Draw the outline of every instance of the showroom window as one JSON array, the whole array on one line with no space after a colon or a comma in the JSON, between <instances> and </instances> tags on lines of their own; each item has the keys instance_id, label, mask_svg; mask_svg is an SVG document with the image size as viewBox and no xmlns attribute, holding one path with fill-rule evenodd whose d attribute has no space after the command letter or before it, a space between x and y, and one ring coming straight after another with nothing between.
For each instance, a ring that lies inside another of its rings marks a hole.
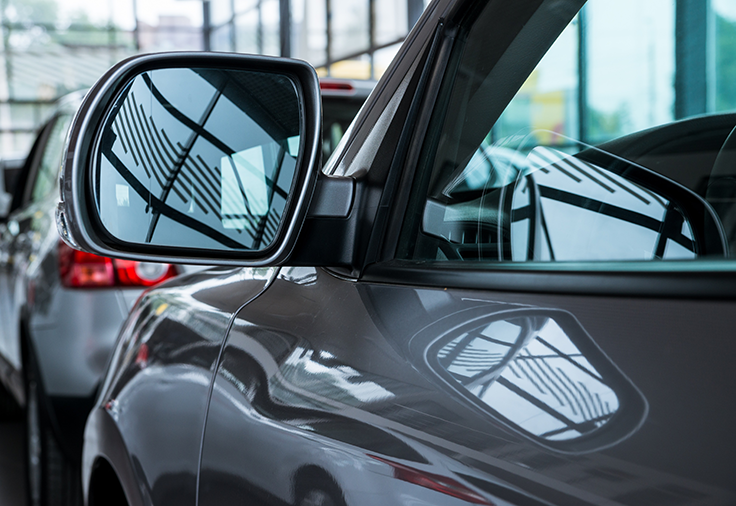
<instances>
[{"instance_id":1,"label":"showroom window","mask_svg":"<svg viewBox=\"0 0 736 506\"><path fill-rule=\"evenodd\" d=\"M427 261L524 262L636 261L712 259L736 256L736 132L736 103L723 83L731 75L736 47L736 14L727 2L691 2L683 0L592 0L546 3L527 20L518 20L524 27L502 54L495 55L487 48L499 46L498 31L491 29L499 7L492 3L467 16L472 24L456 45L431 126L420 170L399 249L399 258ZM559 34L550 48L538 47L545 36Z\"/></svg>"}]
</instances>

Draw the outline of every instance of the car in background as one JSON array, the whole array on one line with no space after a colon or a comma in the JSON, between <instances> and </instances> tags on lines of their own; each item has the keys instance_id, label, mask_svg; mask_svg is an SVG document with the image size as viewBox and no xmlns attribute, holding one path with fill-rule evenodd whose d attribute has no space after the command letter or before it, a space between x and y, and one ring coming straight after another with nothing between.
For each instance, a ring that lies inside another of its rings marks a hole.
<instances>
[{"instance_id":1,"label":"car in background","mask_svg":"<svg viewBox=\"0 0 736 506\"><path fill-rule=\"evenodd\" d=\"M12 204L14 189L16 185L19 174L25 162L25 156L9 156L0 158L0 222L4 222L8 215Z\"/></svg>"},{"instance_id":2,"label":"car in background","mask_svg":"<svg viewBox=\"0 0 736 506\"><path fill-rule=\"evenodd\" d=\"M320 79L320 88L322 100L323 123L322 128L323 163L326 163L329 157L335 150L355 117L375 86L375 81L324 77Z\"/></svg>"},{"instance_id":3,"label":"car in background","mask_svg":"<svg viewBox=\"0 0 736 506\"><path fill-rule=\"evenodd\" d=\"M55 112L42 128L27 161L7 161L9 186L15 184L12 210L0 229L0 357L2 383L13 396L5 394L8 412L13 412L14 399L26 406L29 495L31 505L48 504L60 499L62 504L81 504L78 469L81 461L82 430L118 332L132 305L144 289L183 272L198 271L201 267L130 261L97 256L70 248L59 239L53 215L58 201L58 171L70 122L83 97L81 92L66 97L60 101ZM373 83L326 78L322 83L326 127L330 133L323 152L326 161L372 88Z\"/></svg>"},{"instance_id":4,"label":"car in background","mask_svg":"<svg viewBox=\"0 0 736 506\"><path fill-rule=\"evenodd\" d=\"M130 308L143 289L178 274L177 267L166 264L131 262L101 257L74 250L60 240L55 226L54 211L59 198L58 178L65 140L71 120L84 95L80 92L61 98L54 112L41 128L22 169L15 175L17 179L10 212L5 221L0 239L0 355L2 387L25 407L28 492L30 505L47 504L53 500L61 500L63 505L81 503L78 468L81 456L82 429L119 330Z\"/></svg>"}]
</instances>

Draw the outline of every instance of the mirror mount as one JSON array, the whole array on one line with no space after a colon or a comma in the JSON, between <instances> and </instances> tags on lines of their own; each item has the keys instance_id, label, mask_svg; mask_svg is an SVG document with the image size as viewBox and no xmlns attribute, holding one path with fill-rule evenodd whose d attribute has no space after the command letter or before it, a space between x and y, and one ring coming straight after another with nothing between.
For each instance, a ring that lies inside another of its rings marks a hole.
<instances>
[{"instance_id":1,"label":"mirror mount","mask_svg":"<svg viewBox=\"0 0 736 506\"><path fill-rule=\"evenodd\" d=\"M321 97L316 73L308 63L283 58L217 53L166 53L133 57L112 67L87 94L74 120L65 152L61 180L61 199L56 218L63 239L75 247L101 255L147 261L253 266L281 265L291 256L320 174ZM193 88L205 86L213 93L200 98ZM336 210L333 204L318 208L328 213ZM164 84L150 84L155 77L162 77ZM182 163L189 164L189 174L182 173ZM139 153L134 162L127 151ZM178 83L175 78L182 75L187 79ZM206 113L190 113L198 107ZM291 100L280 100L284 92ZM148 223L140 223L141 212ZM142 239L136 233L147 230ZM274 199L280 199L274 212Z\"/></svg>"},{"instance_id":2,"label":"mirror mount","mask_svg":"<svg viewBox=\"0 0 736 506\"><path fill-rule=\"evenodd\" d=\"M301 233L289 261L289 266L325 266L350 268L355 262L356 228L359 221L353 212L361 195L362 182L351 177L328 176L320 173L310 208Z\"/></svg>"}]
</instances>

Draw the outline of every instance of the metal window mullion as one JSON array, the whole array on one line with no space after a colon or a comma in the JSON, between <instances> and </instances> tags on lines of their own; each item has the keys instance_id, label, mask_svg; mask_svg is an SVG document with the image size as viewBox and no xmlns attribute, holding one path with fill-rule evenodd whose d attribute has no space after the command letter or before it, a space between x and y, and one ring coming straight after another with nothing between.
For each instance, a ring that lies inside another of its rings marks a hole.
<instances>
[{"instance_id":1,"label":"metal window mullion","mask_svg":"<svg viewBox=\"0 0 736 506\"><path fill-rule=\"evenodd\" d=\"M257 5L258 20L257 21L257 46L259 55L264 53L263 36L263 17L262 12L263 4L262 0L258 0Z\"/></svg>"},{"instance_id":2,"label":"metal window mullion","mask_svg":"<svg viewBox=\"0 0 736 506\"><path fill-rule=\"evenodd\" d=\"M332 53L332 48L331 17L331 0L325 0L326 30L326 64L327 76L331 75Z\"/></svg>"},{"instance_id":3,"label":"metal window mullion","mask_svg":"<svg viewBox=\"0 0 736 506\"><path fill-rule=\"evenodd\" d=\"M369 42L369 47L368 52L370 60L370 78L375 80L375 63L374 58L376 34L375 35L376 21L375 0L368 0L368 4Z\"/></svg>"},{"instance_id":4,"label":"metal window mullion","mask_svg":"<svg viewBox=\"0 0 736 506\"><path fill-rule=\"evenodd\" d=\"M279 27L280 51L282 57L291 57L291 14L290 16L291 9L290 0L279 0L279 7L280 11L279 22Z\"/></svg>"},{"instance_id":5,"label":"metal window mullion","mask_svg":"<svg viewBox=\"0 0 736 506\"><path fill-rule=\"evenodd\" d=\"M133 29L136 52L139 52L141 48L140 43L140 28L138 14L137 0L132 0L132 4L134 17L134 31Z\"/></svg>"},{"instance_id":6,"label":"metal window mullion","mask_svg":"<svg viewBox=\"0 0 736 506\"><path fill-rule=\"evenodd\" d=\"M230 18L228 22L230 25L230 40L231 50L236 53L237 49L237 41L236 24L235 20L236 16L235 9L235 0L231 0L230 3L231 10L230 14Z\"/></svg>"},{"instance_id":7,"label":"metal window mullion","mask_svg":"<svg viewBox=\"0 0 736 506\"><path fill-rule=\"evenodd\" d=\"M588 135L587 84L587 46L586 15L587 7L584 6L578 14L578 29L577 33L578 37L578 94L578 140L584 143L587 142Z\"/></svg>"}]
</instances>

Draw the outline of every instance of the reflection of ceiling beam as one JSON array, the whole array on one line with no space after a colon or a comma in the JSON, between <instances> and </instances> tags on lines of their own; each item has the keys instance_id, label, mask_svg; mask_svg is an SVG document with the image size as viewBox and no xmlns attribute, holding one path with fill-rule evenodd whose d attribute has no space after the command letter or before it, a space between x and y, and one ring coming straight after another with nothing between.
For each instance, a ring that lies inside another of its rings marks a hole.
<instances>
[{"instance_id":1,"label":"reflection of ceiling beam","mask_svg":"<svg viewBox=\"0 0 736 506\"><path fill-rule=\"evenodd\" d=\"M300 115L298 108L299 100L293 85L285 76L251 71L229 71L210 69L191 69L212 85L222 90L223 95L248 116L257 124L277 143L284 143L288 138L299 135L301 130ZM223 79L227 80L223 87Z\"/></svg>"},{"instance_id":2,"label":"reflection of ceiling beam","mask_svg":"<svg viewBox=\"0 0 736 506\"><path fill-rule=\"evenodd\" d=\"M157 197L150 193L146 187L132 174L121 160L110 149L104 150L108 159L118 173L144 201L150 203L151 207L157 212L176 222L180 223L186 227L210 238L228 248L236 250L242 250L244 245L232 239L226 235L210 227L188 215L177 210L162 201Z\"/></svg>"}]
</instances>

